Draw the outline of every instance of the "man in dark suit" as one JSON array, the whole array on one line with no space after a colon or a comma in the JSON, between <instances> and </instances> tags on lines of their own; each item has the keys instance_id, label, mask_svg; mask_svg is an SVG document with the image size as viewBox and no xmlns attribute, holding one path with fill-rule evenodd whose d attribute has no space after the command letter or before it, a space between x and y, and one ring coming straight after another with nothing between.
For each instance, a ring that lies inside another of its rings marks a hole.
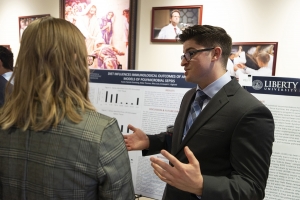
<instances>
[{"instance_id":1,"label":"man in dark suit","mask_svg":"<svg viewBox=\"0 0 300 200\"><path fill-rule=\"evenodd\" d=\"M7 81L11 78L13 71L13 65L14 61L13 54L10 49L7 48L3 46L0 46L0 75L4 77ZM10 82L13 84L13 81Z\"/></svg>"},{"instance_id":2,"label":"man in dark suit","mask_svg":"<svg viewBox=\"0 0 300 200\"><path fill-rule=\"evenodd\" d=\"M4 103L5 97L5 86L6 88L7 80L2 76L0 76L0 106L1 108Z\"/></svg>"},{"instance_id":3,"label":"man in dark suit","mask_svg":"<svg viewBox=\"0 0 300 200\"><path fill-rule=\"evenodd\" d=\"M172 149L168 150L167 140L169 136L165 132L155 135L147 135L141 130L129 124L129 128L135 132L124 137L128 150L143 150L143 155L151 155L159 152L170 161L170 165L157 158L151 157L151 164L157 176L163 181L167 183L163 196L163 200L195 200L199 199L206 200L260 200L264 198L274 139L274 122L271 112L259 101L239 85L235 78L232 79L226 70L226 66L232 43L231 38L223 28L206 25L195 25L184 30L179 37L183 45L183 54L181 63L185 71L186 81L197 84L197 87L190 90L184 95L174 126L174 130L172 138ZM201 100L197 101L200 93ZM194 120L193 115L198 115Z\"/></svg>"},{"instance_id":4,"label":"man in dark suit","mask_svg":"<svg viewBox=\"0 0 300 200\"><path fill-rule=\"evenodd\" d=\"M0 108L3 105L5 97L5 91L6 85L12 74L13 68L13 62L14 62L13 58L13 54L10 50L3 46L0 46ZM11 90L13 86L10 82L8 86L10 91Z\"/></svg>"}]
</instances>

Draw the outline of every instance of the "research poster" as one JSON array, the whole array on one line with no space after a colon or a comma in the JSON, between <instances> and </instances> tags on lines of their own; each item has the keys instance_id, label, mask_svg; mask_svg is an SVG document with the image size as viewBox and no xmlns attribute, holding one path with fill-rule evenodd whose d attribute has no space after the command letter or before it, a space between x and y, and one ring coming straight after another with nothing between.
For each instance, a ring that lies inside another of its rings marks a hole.
<instances>
[{"instance_id":1,"label":"research poster","mask_svg":"<svg viewBox=\"0 0 300 200\"><path fill-rule=\"evenodd\" d=\"M300 200L300 79L295 78L275 77L255 77L248 76L244 81L246 85L245 89L251 93L269 108L273 115L275 123L275 141L273 144L273 153L271 159L271 164L267 184L265 200L282 200L280 199L296 200ZM246 83L249 79L249 84Z\"/></svg>"},{"instance_id":2,"label":"research poster","mask_svg":"<svg viewBox=\"0 0 300 200\"><path fill-rule=\"evenodd\" d=\"M90 77L90 89L89 96L97 111L117 119L119 124L120 129L123 134L130 134L131 132L126 126L130 124L141 129L147 134L156 134L166 131L167 125L172 125L178 112L182 98L186 91L197 85L185 82L183 73L171 72L154 72L127 70L92 70ZM268 200L286 199L293 200L300 200L300 108L300 79L296 79L280 77L251 77L247 76L244 80L240 80L242 85L248 85L244 87L269 108L274 116L275 124L275 141L273 145L273 154L271 160L271 164L265 199ZM163 194L165 183L160 180L153 172L150 162L149 157L143 157L141 151L133 151L129 153L133 178L135 193L148 197L156 199L161 199ZM157 157L164 159L159 153Z\"/></svg>"},{"instance_id":3,"label":"research poster","mask_svg":"<svg viewBox=\"0 0 300 200\"><path fill-rule=\"evenodd\" d=\"M114 117L118 120L120 129L123 134L133 133L126 126L130 124L141 129L147 134L157 134L166 131L166 127L173 124L177 115L182 98L186 91L196 86L195 84L188 83L185 81L183 73L134 71L128 70L124 71L114 70L94 70L90 76L90 89L89 96L91 101L98 111L109 116ZM134 186L136 194L140 194L144 196L156 199L161 199L166 184L160 180L154 173L150 163L149 157L143 157L141 151L131 151L129 154L131 165ZM154 155L164 159L160 154Z\"/></svg>"}]
</instances>

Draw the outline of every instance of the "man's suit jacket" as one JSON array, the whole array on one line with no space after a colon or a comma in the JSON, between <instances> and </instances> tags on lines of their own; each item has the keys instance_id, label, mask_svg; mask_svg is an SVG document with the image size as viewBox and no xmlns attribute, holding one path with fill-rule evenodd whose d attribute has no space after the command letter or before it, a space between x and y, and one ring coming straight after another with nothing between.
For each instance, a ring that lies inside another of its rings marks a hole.
<instances>
[{"instance_id":1,"label":"man's suit jacket","mask_svg":"<svg viewBox=\"0 0 300 200\"><path fill-rule=\"evenodd\" d=\"M0 76L0 106L1 108L4 103L5 97L5 93L6 85L8 81L1 75ZM13 88L12 84L9 83L9 90L12 90L12 86Z\"/></svg>"},{"instance_id":2,"label":"man's suit jacket","mask_svg":"<svg viewBox=\"0 0 300 200\"><path fill-rule=\"evenodd\" d=\"M196 89L194 88L188 91L183 98L181 104L174 126L174 131L172 141L172 148L171 153L180 161L184 163L189 163L184 152L184 147L188 146L199 161L202 175L204 180L202 200L249 200L260 200L264 198L264 193L270 164L270 160L274 138L274 123L272 115L268 108L267 108L252 95L242 88L235 79L233 79L219 90L202 111L191 127L183 141L182 136L188 114L190 110L190 106L195 97ZM181 200L198 199L195 195L180 190L167 184L165 190L163 200ZM160 149L167 148L165 141L166 137L164 133L156 135L149 135L150 145L147 155L158 153Z\"/></svg>"}]
</instances>

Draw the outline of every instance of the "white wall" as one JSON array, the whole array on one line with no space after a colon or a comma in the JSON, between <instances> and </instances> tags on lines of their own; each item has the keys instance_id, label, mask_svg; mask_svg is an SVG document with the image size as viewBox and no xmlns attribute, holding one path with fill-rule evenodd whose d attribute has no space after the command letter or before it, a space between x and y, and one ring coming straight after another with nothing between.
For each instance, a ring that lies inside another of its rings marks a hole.
<instances>
[{"instance_id":1,"label":"white wall","mask_svg":"<svg viewBox=\"0 0 300 200\"><path fill-rule=\"evenodd\" d=\"M49 14L54 17L59 17L59 0L0 0L0 44L7 44L11 47L14 54L15 61L16 60L18 53L20 45L19 40L19 26L18 17L21 16L40 15L45 14Z\"/></svg>"},{"instance_id":2,"label":"white wall","mask_svg":"<svg viewBox=\"0 0 300 200\"><path fill-rule=\"evenodd\" d=\"M137 34L136 57L136 69L148 71L184 71L180 65L180 56L182 53L182 45L174 43L150 43L151 23L151 13L152 7L169 6L196 5L203 5L203 13L202 24L208 24L223 27L231 36L234 42L278 42L276 76L293 77L300 78L300 71L297 65L297 61L300 43L300 27L298 22L300 18L300 13L298 9L300 6L300 1L296 0L198 0L138 0ZM49 14L55 17L59 17L59 0L0 0L0 44L10 44L16 58L19 49L18 16Z\"/></svg>"},{"instance_id":3,"label":"white wall","mask_svg":"<svg viewBox=\"0 0 300 200\"><path fill-rule=\"evenodd\" d=\"M151 23L151 7L192 5L203 5L203 13L202 24L208 24L223 27L229 34L233 38L233 42L278 42L276 76L296 77L300 78L300 72L297 62L300 43L300 28L299 24L300 14L299 9L300 5L300 1L296 0L203 0L139 0L137 29L136 65L139 70L168 71L184 71L180 65L180 56L182 53L182 45L178 44L158 43L150 43Z\"/></svg>"}]
</instances>

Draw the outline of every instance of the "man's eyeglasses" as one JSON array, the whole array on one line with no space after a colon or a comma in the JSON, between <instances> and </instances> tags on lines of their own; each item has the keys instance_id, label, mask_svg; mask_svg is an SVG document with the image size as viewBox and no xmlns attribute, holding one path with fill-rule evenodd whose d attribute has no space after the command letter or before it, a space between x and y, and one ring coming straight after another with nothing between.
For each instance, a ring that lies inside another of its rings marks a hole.
<instances>
[{"instance_id":1,"label":"man's eyeglasses","mask_svg":"<svg viewBox=\"0 0 300 200\"><path fill-rule=\"evenodd\" d=\"M194 56L196 53L205 51L209 51L215 48L213 46L212 48L208 48L202 49L191 51L186 52L185 54L181 56L181 60L183 60L184 57L188 63L191 59L193 55Z\"/></svg>"},{"instance_id":2,"label":"man's eyeglasses","mask_svg":"<svg viewBox=\"0 0 300 200\"><path fill-rule=\"evenodd\" d=\"M92 55L88 55L87 59L88 65L89 66L91 66L93 64L94 60L96 57Z\"/></svg>"}]
</instances>

